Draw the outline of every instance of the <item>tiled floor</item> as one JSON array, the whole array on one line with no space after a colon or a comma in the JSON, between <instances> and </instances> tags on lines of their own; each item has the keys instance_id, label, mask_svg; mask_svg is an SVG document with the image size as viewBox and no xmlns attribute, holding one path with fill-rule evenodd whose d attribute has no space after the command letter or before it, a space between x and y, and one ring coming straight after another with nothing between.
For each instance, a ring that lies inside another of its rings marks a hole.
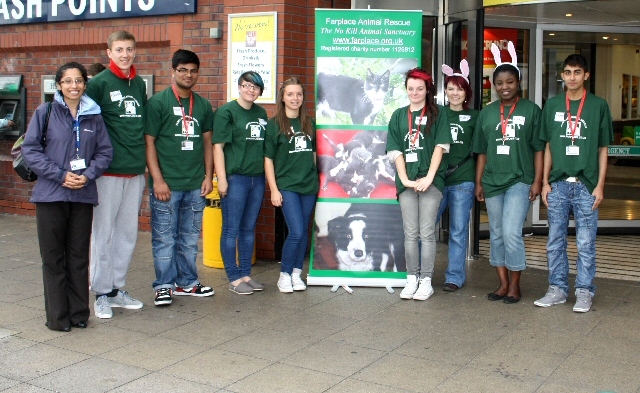
<instances>
[{"instance_id":1,"label":"tiled floor","mask_svg":"<svg viewBox=\"0 0 640 393\"><path fill-rule=\"evenodd\" d=\"M254 267L254 277L268 285L265 291L247 297L228 292L225 272L200 265L201 281L216 288L214 298L178 298L168 308L154 308L151 284L154 276L149 233L140 233L126 288L147 305L141 310L116 310L113 320L90 319L88 329L62 333L45 329L41 275L34 218L0 214L0 391L5 392L380 392L640 392L640 328L640 282L597 278L598 291L591 313L581 314L572 313L573 295L568 303L543 310L532 305L546 290L546 271L530 268L523 276L523 301L514 305L486 301L486 295L496 284L496 276L484 257L470 264L468 284L459 292L447 294L440 290L446 259L446 246L438 244L434 297L425 302L404 301L380 288L355 288L353 295L341 290L333 294L327 287L311 287L304 293L280 294L275 287L280 265L260 260ZM636 240L630 246L637 255L640 248Z\"/></svg>"}]
</instances>

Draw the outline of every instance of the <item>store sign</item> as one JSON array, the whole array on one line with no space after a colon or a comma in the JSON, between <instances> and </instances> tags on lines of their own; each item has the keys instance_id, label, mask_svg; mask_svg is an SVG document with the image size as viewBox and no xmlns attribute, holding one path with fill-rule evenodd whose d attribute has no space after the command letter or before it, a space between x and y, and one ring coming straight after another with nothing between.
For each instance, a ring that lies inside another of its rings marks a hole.
<instances>
[{"instance_id":1,"label":"store sign","mask_svg":"<svg viewBox=\"0 0 640 393\"><path fill-rule=\"evenodd\" d=\"M50 22L124 18L135 17L179 14L196 13L196 0L80 0L0 0L0 25L22 24L29 23L46 23Z\"/></svg>"},{"instance_id":2,"label":"store sign","mask_svg":"<svg viewBox=\"0 0 640 393\"><path fill-rule=\"evenodd\" d=\"M229 14L228 19L228 62L227 99L230 101L239 98L238 79L244 72L251 71L257 72L262 78L264 85L264 90L261 96L255 102L260 103L275 103L277 91L276 85L277 43L277 12L265 12L263 13Z\"/></svg>"},{"instance_id":3,"label":"store sign","mask_svg":"<svg viewBox=\"0 0 640 393\"><path fill-rule=\"evenodd\" d=\"M573 1L571 2L581 1L585 0L483 0L483 6L486 7L506 5L521 5L528 4L549 3L566 2Z\"/></svg>"}]
</instances>

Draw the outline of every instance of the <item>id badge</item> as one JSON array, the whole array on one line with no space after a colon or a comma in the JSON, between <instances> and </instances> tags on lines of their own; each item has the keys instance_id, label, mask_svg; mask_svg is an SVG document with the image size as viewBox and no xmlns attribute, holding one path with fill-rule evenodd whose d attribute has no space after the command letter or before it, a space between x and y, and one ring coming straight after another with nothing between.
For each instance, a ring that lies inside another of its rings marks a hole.
<instances>
[{"instance_id":1,"label":"id badge","mask_svg":"<svg viewBox=\"0 0 640 393\"><path fill-rule=\"evenodd\" d=\"M184 129L183 130L183 135L188 136L193 136L194 134L194 121L188 121L185 125Z\"/></svg>"},{"instance_id":2,"label":"id badge","mask_svg":"<svg viewBox=\"0 0 640 393\"><path fill-rule=\"evenodd\" d=\"M182 144L182 149L183 151L188 150L193 150L193 141L183 141Z\"/></svg>"},{"instance_id":3,"label":"id badge","mask_svg":"<svg viewBox=\"0 0 640 393\"><path fill-rule=\"evenodd\" d=\"M511 146L505 145L498 145L497 148L497 154L500 155L509 155L510 147Z\"/></svg>"},{"instance_id":4,"label":"id badge","mask_svg":"<svg viewBox=\"0 0 640 393\"><path fill-rule=\"evenodd\" d=\"M575 156L579 155L579 146L571 145L570 146L566 146L566 155L569 156Z\"/></svg>"},{"instance_id":5,"label":"id badge","mask_svg":"<svg viewBox=\"0 0 640 393\"><path fill-rule=\"evenodd\" d=\"M417 153L408 153L410 154L406 154L406 162L408 163L412 162L416 162L418 161L418 157Z\"/></svg>"},{"instance_id":6,"label":"id badge","mask_svg":"<svg viewBox=\"0 0 640 393\"><path fill-rule=\"evenodd\" d=\"M70 161L71 170L73 171L77 170L84 169L86 168L86 164L84 159L79 158L79 159L74 160Z\"/></svg>"}]
</instances>

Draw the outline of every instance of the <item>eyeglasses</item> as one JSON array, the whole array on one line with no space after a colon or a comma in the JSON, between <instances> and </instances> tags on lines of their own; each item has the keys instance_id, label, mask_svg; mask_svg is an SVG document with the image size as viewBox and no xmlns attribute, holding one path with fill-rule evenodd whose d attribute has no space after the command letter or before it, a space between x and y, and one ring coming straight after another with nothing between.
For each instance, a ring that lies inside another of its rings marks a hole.
<instances>
[{"instance_id":1,"label":"eyeglasses","mask_svg":"<svg viewBox=\"0 0 640 393\"><path fill-rule=\"evenodd\" d=\"M180 69L175 69L175 72L183 75L188 73L190 75L196 75L199 73L199 69L194 69L178 68Z\"/></svg>"},{"instance_id":2,"label":"eyeglasses","mask_svg":"<svg viewBox=\"0 0 640 393\"><path fill-rule=\"evenodd\" d=\"M251 90L251 91L259 89L259 87L255 85L251 84L242 84L241 87L247 90Z\"/></svg>"},{"instance_id":3,"label":"eyeglasses","mask_svg":"<svg viewBox=\"0 0 640 393\"><path fill-rule=\"evenodd\" d=\"M65 79L60 81L61 84L66 84L70 85L74 83L74 81L76 85L81 85L85 83L84 79L79 78L77 79Z\"/></svg>"}]
</instances>

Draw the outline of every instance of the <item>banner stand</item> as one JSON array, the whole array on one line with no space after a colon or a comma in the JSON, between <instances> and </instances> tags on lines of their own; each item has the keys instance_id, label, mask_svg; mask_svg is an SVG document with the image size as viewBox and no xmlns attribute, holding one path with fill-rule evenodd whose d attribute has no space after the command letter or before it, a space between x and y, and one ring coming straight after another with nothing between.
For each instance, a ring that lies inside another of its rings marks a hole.
<instances>
[{"instance_id":1,"label":"banner stand","mask_svg":"<svg viewBox=\"0 0 640 393\"><path fill-rule=\"evenodd\" d=\"M395 166L386 156L386 146L388 123L394 110L409 104L404 85L406 71L421 65L422 11L316 9L315 51L316 55L316 150L321 185L315 211L311 256L307 285L329 285L335 292L341 287L352 294L351 286L382 287L393 293L393 287L404 287L406 279L402 217L396 195Z\"/></svg>"}]
</instances>

